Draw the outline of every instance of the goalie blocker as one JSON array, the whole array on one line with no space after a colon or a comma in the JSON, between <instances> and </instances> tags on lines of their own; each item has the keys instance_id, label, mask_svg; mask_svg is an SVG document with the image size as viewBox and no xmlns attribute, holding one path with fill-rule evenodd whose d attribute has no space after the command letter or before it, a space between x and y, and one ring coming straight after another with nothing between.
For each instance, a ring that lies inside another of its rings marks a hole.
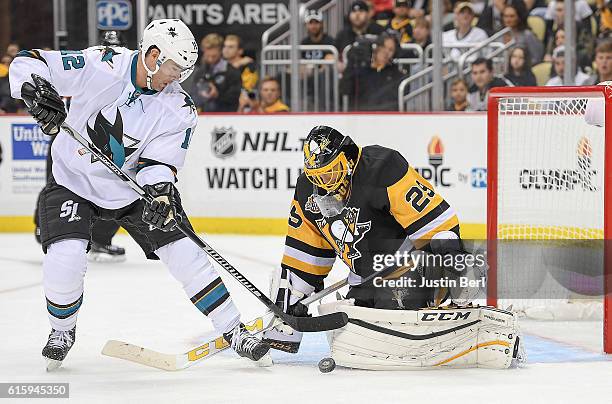
<instances>
[{"instance_id":1,"label":"goalie blocker","mask_svg":"<svg viewBox=\"0 0 612 404\"><path fill-rule=\"evenodd\" d=\"M318 309L320 314L343 312L349 316L349 323L341 328L327 333L332 357L337 365L353 368L376 370L415 370L427 368L480 368L503 369L514 367L525 361L526 357L516 315L510 312L488 307L447 308L414 310L385 310L354 306L349 299L321 305Z\"/></svg>"}]
</instances>

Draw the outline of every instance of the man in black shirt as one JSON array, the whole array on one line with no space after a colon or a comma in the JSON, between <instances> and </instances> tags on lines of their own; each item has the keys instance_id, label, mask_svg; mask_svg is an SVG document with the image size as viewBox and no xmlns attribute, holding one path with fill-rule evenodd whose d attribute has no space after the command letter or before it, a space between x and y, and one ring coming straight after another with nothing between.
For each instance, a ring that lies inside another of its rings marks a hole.
<instances>
[{"instance_id":1,"label":"man in black shirt","mask_svg":"<svg viewBox=\"0 0 612 404\"><path fill-rule=\"evenodd\" d=\"M318 10L312 9L306 11L305 20L307 35L301 42L302 45L334 45L334 39L324 32L323 21L323 14ZM302 59L319 60L326 58L332 54L328 51L316 50L307 50L302 52Z\"/></svg>"},{"instance_id":2,"label":"man in black shirt","mask_svg":"<svg viewBox=\"0 0 612 404\"><path fill-rule=\"evenodd\" d=\"M336 47L340 55L346 46L352 44L360 37L367 34L378 35L384 31L384 28L369 19L369 7L365 1L361 0L356 0L351 5L348 18L350 25L346 27L338 33L336 40Z\"/></svg>"},{"instance_id":3,"label":"man in black shirt","mask_svg":"<svg viewBox=\"0 0 612 404\"><path fill-rule=\"evenodd\" d=\"M491 59L479 58L472 63L471 70L471 75L473 84L469 89L467 100L468 100L468 110L475 111L486 111L489 92L491 88L508 86L508 82L501 78L494 76L493 65Z\"/></svg>"},{"instance_id":4,"label":"man in black shirt","mask_svg":"<svg viewBox=\"0 0 612 404\"><path fill-rule=\"evenodd\" d=\"M194 72L193 86L190 93L198 109L205 112L236 112L238 109L240 95L242 86L242 81L240 71L231 65L229 62L222 58L223 38L217 34L208 34L202 41L203 56L202 58L203 62Z\"/></svg>"}]
</instances>

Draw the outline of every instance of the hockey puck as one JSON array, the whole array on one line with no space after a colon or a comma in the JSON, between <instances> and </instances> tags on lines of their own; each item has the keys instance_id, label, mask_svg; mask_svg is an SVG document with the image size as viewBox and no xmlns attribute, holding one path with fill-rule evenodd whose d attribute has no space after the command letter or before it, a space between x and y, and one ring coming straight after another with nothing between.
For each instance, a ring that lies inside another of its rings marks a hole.
<instances>
[{"instance_id":1,"label":"hockey puck","mask_svg":"<svg viewBox=\"0 0 612 404\"><path fill-rule=\"evenodd\" d=\"M322 358L318 365L320 372L324 373L328 373L333 371L335 369L336 365L334 359L330 358Z\"/></svg>"}]
</instances>

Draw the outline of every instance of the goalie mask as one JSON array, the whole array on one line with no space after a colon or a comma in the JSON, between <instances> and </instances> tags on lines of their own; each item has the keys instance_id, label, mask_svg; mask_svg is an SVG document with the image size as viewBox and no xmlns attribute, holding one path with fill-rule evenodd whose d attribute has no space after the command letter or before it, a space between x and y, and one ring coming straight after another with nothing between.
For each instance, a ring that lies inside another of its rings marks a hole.
<instances>
[{"instance_id":1,"label":"goalie mask","mask_svg":"<svg viewBox=\"0 0 612 404\"><path fill-rule=\"evenodd\" d=\"M314 199L324 217L332 217L338 215L346 205L350 196L351 181L353 172L359 158L360 150L355 144L350 137L342 135L339 131L328 126L317 126L311 130L304 144L304 172L309 181L314 185Z\"/></svg>"},{"instance_id":2,"label":"goalie mask","mask_svg":"<svg viewBox=\"0 0 612 404\"><path fill-rule=\"evenodd\" d=\"M145 28L140 46L140 54L144 66L147 72L147 87L151 88L152 76L156 73L161 70L166 74L175 77L180 83L188 78L193 71L198 57L198 47L194 37L189 28L180 19L160 19L153 21ZM156 63L155 70L150 70L145 63L145 56L151 47L156 47L160 52L159 56Z\"/></svg>"}]
</instances>

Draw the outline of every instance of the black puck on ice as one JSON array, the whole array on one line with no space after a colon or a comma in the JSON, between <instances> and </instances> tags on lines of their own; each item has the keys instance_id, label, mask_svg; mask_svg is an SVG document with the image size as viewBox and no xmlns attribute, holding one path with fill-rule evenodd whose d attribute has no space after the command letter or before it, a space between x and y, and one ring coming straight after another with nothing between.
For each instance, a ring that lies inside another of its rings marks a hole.
<instances>
[{"instance_id":1,"label":"black puck on ice","mask_svg":"<svg viewBox=\"0 0 612 404\"><path fill-rule=\"evenodd\" d=\"M318 365L320 372L324 373L328 373L334 370L336 366L334 359L330 358L322 358Z\"/></svg>"}]
</instances>

